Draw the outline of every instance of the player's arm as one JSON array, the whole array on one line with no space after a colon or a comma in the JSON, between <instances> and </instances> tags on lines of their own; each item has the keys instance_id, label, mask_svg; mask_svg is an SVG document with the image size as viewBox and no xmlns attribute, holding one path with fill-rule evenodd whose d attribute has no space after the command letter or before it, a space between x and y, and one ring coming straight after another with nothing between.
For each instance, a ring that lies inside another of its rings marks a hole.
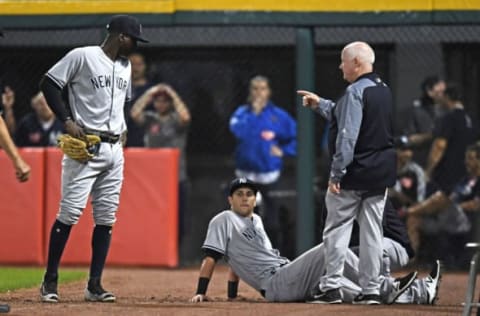
<instances>
[{"instance_id":1,"label":"player's arm","mask_svg":"<svg viewBox=\"0 0 480 316\"><path fill-rule=\"evenodd\" d=\"M40 88L49 106L59 120L64 123L64 126L67 133L74 137L81 138L85 137L83 129L76 124L73 120L68 109L63 100L62 95L62 88L48 76L44 76L41 80L40 84Z\"/></svg>"},{"instance_id":2,"label":"player's arm","mask_svg":"<svg viewBox=\"0 0 480 316\"><path fill-rule=\"evenodd\" d=\"M27 181L29 177L30 173L30 166L24 161L20 155L9 134L8 130L4 121L0 115L0 147L3 148L6 153L14 165L16 172L17 179L21 182Z\"/></svg>"},{"instance_id":3,"label":"player's arm","mask_svg":"<svg viewBox=\"0 0 480 316\"><path fill-rule=\"evenodd\" d=\"M333 109L335 108L335 103L330 100L322 98L314 93L304 90L298 90L297 93L298 95L302 96L302 102L303 106L307 107L322 115L326 120L331 120L332 116Z\"/></svg>"},{"instance_id":4,"label":"player's arm","mask_svg":"<svg viewBox=\"0 0 480 316\"><path fill-rule=\"evenodd\" d=\"M239 278L231 268L230 266L228 273L228 278L227 295L229 300L233 300L233 299L237 298L239 281Z\"/></svg>"},{"instance_id":5,"label":"player's arm","mask_svg":"<svg viewBox=\"0 0 480 316\"><path fill-rule=\"evenodd\" d=\"M426 173L427 177L430 177L432 172L442 158L448 145L448 143L447 139L438 137L440 138L435 138L431 148L427 164Z\"/></svg>"},{"instance_id":6,"label":"player's arm","mask_svg":"<svg viewBox=\"0 0 480 316\"><path fill-rule=\"evenodd\" d=\"M15 102L15 94L13 90L8 86L7 85L2 93L2 101L4 112L4 119L7 127L10 134L14 134L16 130L16 122L13 109Z\"/></svg>"},{"instance_id":7,"label":"player's arm","mask_svg":"<svg viewBox=\"0 0 480 316\"><path fill-rule=\"evenodd\" d=\"M363 114L363 107L361 101L361 97L353 90L348 89L345 95L341 100L337 110L338 116L338 134L336 140L336 151L332 158L331 169L329 184L329 190L333 193L340 193L340 183L346 172L347 166L353 161L354 151L361 125Z\"/></svg>"},{"instance_id":8,"label":"player's arm","mask_svg":"<svg viewBox=\"0 0 480 316\"><path fill-rule=\"evenodd\" d=\"M216 251L208 248L204 248L205 252L205 257L202 262L200 269L199 276L196 293L191 299L190 301L194 303L206 301L206 294L210 280L211 280L217 260L221 258L223 255Z\"/></svg>"}]
</instances>

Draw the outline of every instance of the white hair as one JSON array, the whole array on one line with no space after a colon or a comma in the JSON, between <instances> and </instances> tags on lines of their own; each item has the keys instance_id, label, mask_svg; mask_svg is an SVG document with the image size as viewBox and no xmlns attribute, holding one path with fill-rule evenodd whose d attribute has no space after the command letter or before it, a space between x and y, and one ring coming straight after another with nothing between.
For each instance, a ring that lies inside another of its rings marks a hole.
<instances>
[{"instance_id":1,"label":"white hair","mask_svg":"<svg viewBox=\"0 0 480 316\"><path fill-rule=\"evenodd\" d=\"M373 50L370 45L365 42L356 41L348 44L343 48L342 53L346 58L352 59L356 58L361 63L365 63L373 65L375 61L375 54Z\"/></svg>"}]
</instances>

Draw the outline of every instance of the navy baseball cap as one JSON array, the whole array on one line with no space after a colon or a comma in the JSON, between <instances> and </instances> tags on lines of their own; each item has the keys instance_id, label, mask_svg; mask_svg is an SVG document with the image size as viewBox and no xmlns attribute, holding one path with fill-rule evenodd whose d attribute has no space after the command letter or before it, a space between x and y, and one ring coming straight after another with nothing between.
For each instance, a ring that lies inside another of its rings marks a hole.
<instances>
[{"instance_id":1,"label":"navy baseball cap","mask_svg":"<svg viewBox=\"0 0 480 316\"><path fill-rule=\"evenodd\" d=\"M229 196L232 196L235 191L240 188L245 187L252 189L255 194L259 191L258 190L256 184L252 181L246 178L236 178L238 179L234 179L230 184L229 192Z\"/></svg>"},{"instance_id":2,"label":"navy baseball cap","mask_svg":"<svg viewBox=\"0 0 480 316\"><path fill-rule=\"evenodd\" d=\"M111 18L109 23L106 27L109 32L116 32L125 34L139 41L147 43L150 42L142 36L142 27L138 20L135 17L127 15L116 15Z\"/></svg>"}]
</instances>

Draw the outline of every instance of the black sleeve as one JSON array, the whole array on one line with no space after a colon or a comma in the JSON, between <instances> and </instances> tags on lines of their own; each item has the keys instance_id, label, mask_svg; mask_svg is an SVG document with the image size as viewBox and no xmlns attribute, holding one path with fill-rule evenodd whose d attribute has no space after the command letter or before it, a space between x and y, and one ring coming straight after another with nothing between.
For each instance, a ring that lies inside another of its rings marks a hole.
<instances>
[{"instance_id":1,"label":"black sleeve","mask_svg":"<svg viewBox=\"0 0 480 316\"><path fill-rule=\"evenodd\" d=\"M444 138L448 140L452 135L454 132L454 126L452 122L453 117L451 115L447 114L440 120L439 121L435 129L434 130L434 137L437 138Z\"/></svg>"},{"instance_id":2,"label":"black sleeve","mask_svg":"<svg viewBox=\"0 0 480 316\"><path fill-rule=\"evenodd\" d=\"M63 122L71 118L69 111L66 106L62 94L62 90L53 80L46 76L44 76L40 82L40 89L44 95L47 102L49 106L59 120Z\"/></svg>"},{"instance_id":3,"label":"black sleeve","mask_svg":"<svg viewBox=\"0 0 480 316\"><path fill-rule=\"evenodd\" d=\"M205 257L210 257L217 261L223 257L223 253L222 255L221 253L216 251L209 248L203 248L205 255Z\"/></svg>"}]
</instances>

